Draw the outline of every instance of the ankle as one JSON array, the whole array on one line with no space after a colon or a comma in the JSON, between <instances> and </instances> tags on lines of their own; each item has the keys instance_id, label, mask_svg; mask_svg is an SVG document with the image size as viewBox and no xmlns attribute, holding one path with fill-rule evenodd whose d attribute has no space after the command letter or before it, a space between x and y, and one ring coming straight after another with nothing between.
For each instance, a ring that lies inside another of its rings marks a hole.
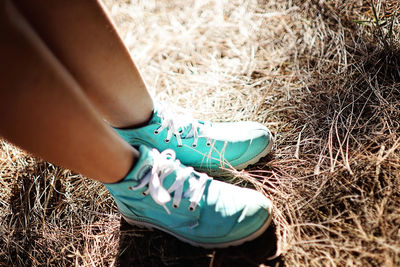
<instances>
[{"instance_id":1,"label":"ankle","mask_svg":"<svg viewBox=\"0 0 400 267\"><path fill-rule=\"evenodd\" d=\"M101 182L105 184L111 184L118 183L124 180L132 171L136 166L139 159L140 155L138 151L132 147L132 151L129 155L125 155L127 160L122 160L125 162L121 162L119 167L115 174L111 176L107 179L103 179Z\"/></svg>"},{"instance_id":2,"label":"ankle","mask_svg":"<svg viewBox=\"0 0 400 267\"><path fill-rule=\"evenodd\" d=\"M144 126L148 125L152 118L154 113L154 110L153 110L149 113L151 114L146 115L143 120L137 120L132 122L132 121L116 125L112 124L111 126L116 129L122 129L122 130L139 128Z\"/></svg>"}]
</instances>

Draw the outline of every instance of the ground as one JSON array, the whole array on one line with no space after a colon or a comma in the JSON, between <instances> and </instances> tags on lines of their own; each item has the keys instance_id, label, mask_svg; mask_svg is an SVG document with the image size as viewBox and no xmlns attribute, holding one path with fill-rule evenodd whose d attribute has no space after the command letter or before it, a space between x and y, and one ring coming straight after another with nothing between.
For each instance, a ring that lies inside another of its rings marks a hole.
<instances>
[{"instance_id":1,"label":"ground","mask_svg":"<svg viewBox=\"0 0 400 267\"><path fill-rule=\"evenodd\" d=\"M276 140L273 153L244 171L217 178L260 190L274 202L273 226L261 238L239 247L219 250L207 250L191 247L161 232L131 227L121 218L111 197L101 184L31 156L4 141L0 141L0 262L6 266L38 266L46 265L69 266L159 266L163 265L218 266L400 266L400 114L399 27L397 1L281 0L264 1L240 0L113 1L105 0L105 4L142 73L155 99L168 102L179 113L190 113L199 118L221 121L253 120L264 124L272 130Z\"/></svg>"}]
</instances>

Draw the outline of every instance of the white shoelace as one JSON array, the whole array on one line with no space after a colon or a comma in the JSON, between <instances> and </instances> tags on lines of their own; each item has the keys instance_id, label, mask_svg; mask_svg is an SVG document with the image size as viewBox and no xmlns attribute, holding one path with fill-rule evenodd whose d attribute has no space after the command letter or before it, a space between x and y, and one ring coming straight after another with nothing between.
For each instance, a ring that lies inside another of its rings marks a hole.
<instances>
[{"instance_id":1,"label":"white shoelace","mask_svg":"<svg viewBox=\"0 0 400 267\"><path fill-rule=\"evenodd\" d=\"M194 140L191 147L197 147L199 137L200 133L205 131L205 128L210 127L209 123L201 124L196 120L190 117L182 116L175 116L172 114L168 113L166 109L162 108L158 110L158 114L162 121L161 126L153 132L156 134L167 128L168 130L166 140L164 141L168 143L171 139L174 134L176 137L179 148L183 146L181 135L184 129L189 125L192 125L188 133L185 138L193 137ZM211 139L206 137L207 139L207 146L211 146Z\"/></svg>"},{"instance_id":2,"label":"white shoelace","mask_svg":"<svg viewBox=\"0 0 400 267\"><path fill-rule=\"evenodd\" d=\"M172 214L166 206L166 205L171 199L171 193L174 192L173 203L173 208L178 208L180 204L182 197L187 198L190 200L189 210L193 212L200 201L205 189L206 183L209 178L205 173L196 173L192 167L181 167L179 160L175 160L176 156L174 151L169 149L164 151L161 153L154 149L151 151L154 161L154 162L151 172L143 178L138 186L128 188L132 190L138 190L148 185L148 189L142 193L145 195L150 194L154 201L158 204L164 207L168 214ZM176 178L173 184L166 190L163 186L163 182L165 178L177 169ZM183 193L184 182L188 179L189 185L188 189ZM194 177L193 173L197 174L198 178Z\"/></svg>"}]
</instances>

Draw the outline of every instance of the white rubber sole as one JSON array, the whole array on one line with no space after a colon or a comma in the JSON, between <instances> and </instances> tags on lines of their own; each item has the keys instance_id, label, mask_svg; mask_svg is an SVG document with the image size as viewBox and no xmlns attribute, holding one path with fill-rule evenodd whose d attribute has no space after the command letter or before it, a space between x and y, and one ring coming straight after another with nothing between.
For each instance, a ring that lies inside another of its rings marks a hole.
<instances>
[{"instance_id":1,"label":"white rubber sole","mask_svg":"<svg viewBox=\"0 0 400 267\"><path fill-rule=\"evenodd\" d=\"M162 227L151 223L139 221L129 218L123 215L122 216L129 224L150 229L154 228L160 230L169 234L184 242L188 243L193 246L197 247L201 247L207 249L222 248L226 248L232 246L236 246L240 245L244 243L255 239L264 233L268 228L272 220L272 203L270 203L268 211L270 216L268 218L262 226L250 235L240 239L229 242L219 243L205 243L197 242L190 240Z\"/></svg>"},{"instance_id":2,"label":"white rubber sole","mask_svg":"<svg viewBox=\"0 0 400 267\"><path fill-rule=\"evenodd\" d=\"M238 170L241 170L245 168L250 165L257 163L260 159L268 154L272 149L274 142L271 132L269 132L270 139L269 142L268 146L261 152L256 156L250 160L238 165L234 166L233 167Z\"/></svg>"}]
</instances>

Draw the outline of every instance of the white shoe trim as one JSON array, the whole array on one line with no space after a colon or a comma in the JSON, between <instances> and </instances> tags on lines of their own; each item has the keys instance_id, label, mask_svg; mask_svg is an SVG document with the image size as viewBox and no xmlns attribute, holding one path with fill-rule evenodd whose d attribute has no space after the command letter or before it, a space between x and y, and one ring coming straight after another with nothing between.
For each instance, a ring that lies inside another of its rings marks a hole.
<instances>
[{"instance_id":1,"label":"white shoe trim","mask_svg":"<svg viewBox=\"0 0 400 267\"><path fill-rule=\"evenodd\" d=\"M229 242L219 243L205 243L197 242L190 240L162 227L148 222L138 221L127 217L123 215L122 216L129 224L141 227L145 227L150 229L154 228L160 230L169 234L184 242L188 243L193 246L198 247L202 247L206 249L221 248L226 248L230 246L237 246L249 241L253 240L262 235L266 231L270 224L272 220L272 203L269 201L268 209L269 217L261 227L251 234L243 238Z\"/></svg>"}]
</instances>

